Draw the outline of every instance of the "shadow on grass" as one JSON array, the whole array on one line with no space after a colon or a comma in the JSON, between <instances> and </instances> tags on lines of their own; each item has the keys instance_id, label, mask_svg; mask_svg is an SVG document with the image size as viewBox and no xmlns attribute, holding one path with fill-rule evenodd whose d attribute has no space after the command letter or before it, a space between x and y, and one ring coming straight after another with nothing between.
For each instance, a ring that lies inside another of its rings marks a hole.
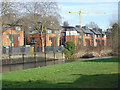
<instances>
[{"instance_id":1,"label":"shadow on grass","mask_svg":"<svg viewBox=\"0 0 120 90\"><path fill-rule=\"evenodd\" d=\"M118 86L118 74L104 74L90 75L74 74L69 75L72 76L79 76L79 78L73 82L59 81L57 83L53 82L55 83L48 81L40 80L36 80L20 81L11 81L3 80L2 82L3 88L117 88Z\"/></svg>"},{"instance_id":2,"label":"shadow on grass","mask_svg":"<svg viewBox=\"0 0 120 90\"><path fill-rule=\"evenodd\" d=\"M120 59L116 58L104 58L106 59L101 59L89 60L81 61L84 62L120 62Z\"/></svg>"}]
</instances>

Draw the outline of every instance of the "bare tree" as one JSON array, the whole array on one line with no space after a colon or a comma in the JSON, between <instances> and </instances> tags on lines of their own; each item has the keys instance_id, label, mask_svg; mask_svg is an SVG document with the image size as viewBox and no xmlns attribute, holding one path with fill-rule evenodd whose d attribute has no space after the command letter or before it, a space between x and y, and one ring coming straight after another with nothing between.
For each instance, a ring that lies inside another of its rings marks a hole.
<instances>
[{"instance_id":1,"label":"bare tree","mask_svg":"<svg viewBox=\"0 0 120 90\"><path fill-rule=\"evenodd\" d=\"M64 21L63 26L69 26L69 25L68 21Z\"/></svg>"},{"instance_id":2,"label":"bare tree","mask_svg":"<svg viewBox=\"0 0 120 90\"><path fill-rule=\"evenodd\" d=\"M89 28L98 28L100 27L96 24L94 23L96 22L90 22L90 23L85 25Z\"/></svg>"},{"instance_id":3,"label":"bare tree","mask_svg":"<svg viewBox=\"0 0 120 90\"><path fill-rule=\"evenodd\" d=\"M48 27L48 26L57 25L59 26L60 25L59 20L60 22L60 16L58 12L59 9L56 2L49 1L46 1L42 2L34 2L30 3L32 2L25 3L21 3L21 5L25 10L25 19L23 20L28 21L25 23L28 23L28 27L32 27L36 32L37 30L37 33L39 33L41 38L42 44L42 52L44 52L44 35Z\"/></svg>"},{"instance_id":4,"label":"bare tree","mask_svg":"<svg viewBox=\"0 0 120 90\"><path fill-rule=\"evenodd\" d=\"M2 28L5 24L6 28L9 28L9 26L7 27L8 24L15 25L18 19L19 15L19 13L17 12L19 12L17 3L13 2L10 2L10 0L3 0L3 2L1 2L1 11L0 9L1 14L0 14L2 26ZM3 28L2 31L3 32L7 29Z\"/></svg>"}]
</instances>

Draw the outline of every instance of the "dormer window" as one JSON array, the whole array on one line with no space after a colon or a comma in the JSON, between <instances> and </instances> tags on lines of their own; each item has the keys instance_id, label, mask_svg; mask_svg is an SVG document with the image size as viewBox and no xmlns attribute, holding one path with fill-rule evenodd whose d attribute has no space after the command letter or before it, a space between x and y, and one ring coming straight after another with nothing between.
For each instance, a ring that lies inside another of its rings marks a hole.
<instances>
[{"instance_id":1,"label":"dormer window","mask_svg":"<svg viewBox=\"0 0 120 90\"><path fill-rule=\"evenodd\" d=\"M105 38L106 38L106 35L102 36Z\"/></svg>"},{"instance_id":2,"label":"dormer window","mask_svg":"<svg viewBox=\"0 0 120 90\"><path fill-rule=\"evenodd\" d=\"M55 34L59 33L57 32L59 31L54 31Z\"/></svg>"},{"instance_id":3,"label":"dormer window","mask_svg":"<svg viewBox=\"0 0 120 90\"><path fill-rule=\"evenodd\" d=\"M78 37L80 34L81 33L77 33Z\"/></svg>"},{"instance_id":4,"label":"dormer window","mask_svg":"<svg viewBox=\"0 0 120 90\"><path fill-rule=\"evenodd\" d=\"M90 34L87 35L90 36Z\"/></svg>"},{"instance_id":5,"label":"dormer window","mask_svg":"<svg viewBox=\"0 0 120 90\"><path fill-rule=\"evenodd\" d=\"M100 35L97 36L100 37Z\"/></svg>"},{"instance_id":6,"label":"dormer window","mask_svg":"<svg viewBox=\"0 0 120 90\"><path fill-rule=\"evenodd\" d=\"M52 33L52 31L51 30L47 30L47 33Z\"/></svg>"},{"instance_id":7,"label":"dormer window","mask_svg":"<svg viewBox=\"0 0 120 90\"><path fill-rule=\"evenodd\" d=\"M88 36L88 34L85 34L85 36Z\"/></svg>"},{"instance_id":8,"label":"dormer window","mask_svg":"<svg viewBox=\"0 0 120 90\"><path fill-rule=\"evenodd\" d=\"M21 28L17 26L16 25L16 30L19 31L21 31Z\"/></svg>"}]
</instances>

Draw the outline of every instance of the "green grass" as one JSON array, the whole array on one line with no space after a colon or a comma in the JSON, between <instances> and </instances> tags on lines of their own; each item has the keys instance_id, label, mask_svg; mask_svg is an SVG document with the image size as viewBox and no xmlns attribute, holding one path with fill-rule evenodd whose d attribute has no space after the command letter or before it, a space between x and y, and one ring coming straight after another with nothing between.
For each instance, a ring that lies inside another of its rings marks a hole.
<instances>
[{"instance_id":1,"label":"green grass","mask_svg":"<svg viewBox=\"0 0 120 90\"><path fill-rule=\"evenodd\" d=\"M18 71L16 71L5 73L2 74L2 84L3 88L113 88L117 87L118 77L118 63L117 58L113 58L111 59L104 59L91 61L73 62L68 63L60 64L38 68L29 69Z\"/></svg>"}]
</instances>

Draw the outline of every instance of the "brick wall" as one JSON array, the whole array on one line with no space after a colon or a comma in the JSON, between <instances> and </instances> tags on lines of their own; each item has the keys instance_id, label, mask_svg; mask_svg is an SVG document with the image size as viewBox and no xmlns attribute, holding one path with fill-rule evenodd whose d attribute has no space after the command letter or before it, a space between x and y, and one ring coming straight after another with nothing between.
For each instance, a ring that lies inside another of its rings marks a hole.
<instances>
[{"instance_id":1,"label":"brick wall","mask_svg":"<svg viewBox=\"0 0 120 90\"><path fill-rule=\"evenodd\" d=\"M20 37L19 46L23 46L24 44L24 36L23 31L9 30L5 30L7 31L3 32L2 36L4 37L2 37L3 41L3 46L11 46L10 41L12 41L8 38L7 37L8 34L14 35L12 36L19 35ZM14 40L13 38L14 44L18 46L17 44L19 43L15 41ZM17 40L18 42L18 39Z\"/></svg>"},{"instance_id":2,"label":"brick wall","mask_svg":"<svg viewBox=\"0 0 120 90\"><path fill-rule=\"evenodd\" d=\"M52 42L54 43L54 47L61 45L60 44L60 40L59 42L60 36L58 34L50 33L49 33L45 35L44 38L44 45L47 46L52 46ZM35 47L39 46L37 45L42 46L41 43L40 35L38 34L29 34L27 38L27 44L30 45L30 38L33 37L35 38L36 44L35 42ZM52 40L54 41L50 40L50 38L54 38L54 40Z\"/></svg>"}]
</instances>

